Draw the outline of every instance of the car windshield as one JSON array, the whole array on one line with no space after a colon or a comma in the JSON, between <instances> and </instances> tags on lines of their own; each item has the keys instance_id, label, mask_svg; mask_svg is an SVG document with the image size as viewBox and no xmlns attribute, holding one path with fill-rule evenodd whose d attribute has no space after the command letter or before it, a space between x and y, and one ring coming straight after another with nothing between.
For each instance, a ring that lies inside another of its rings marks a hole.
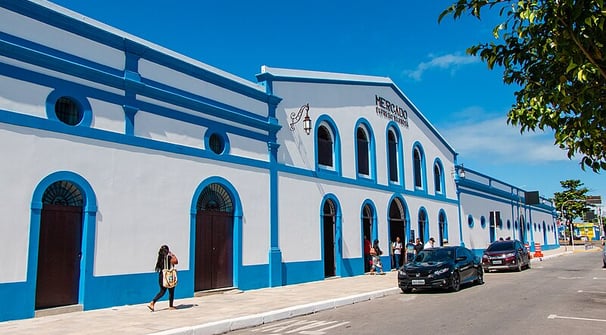
<instances>
[{"instance_id":1,"label":"car windshield","mask_svg":"<svg viewBox=\"0 0 606 335\"><path fill-rule=\"evenodd\" d=\"M443 249L437 248L435 249L421 250L414 260L417 262L439 262L448 261L454 259L454 253L455 255L454 249Z\"/></svg>"},{"instance_id":2,"label":"car windshield","mask_svg":"<svg viewBox=\"0 0 606 335\"><path fill-rule=\"evenodd\" d=\"M499 242L491 244L486 250L489 251L501 251L514 250L514 245L513 241L509 242Z\"/></svg>"}]
</instances>

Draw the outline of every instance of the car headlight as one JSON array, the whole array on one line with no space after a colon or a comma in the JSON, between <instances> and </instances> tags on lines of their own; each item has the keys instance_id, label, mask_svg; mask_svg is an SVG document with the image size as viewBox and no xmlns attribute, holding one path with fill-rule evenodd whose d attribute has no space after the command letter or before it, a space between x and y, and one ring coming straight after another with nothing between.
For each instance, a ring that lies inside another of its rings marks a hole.
<instances>
[{"instance_id":1,"label":"car headlight","mask_svg":"<svg viewBox=\"0 0 606 335\"><path fill-rule=\"evenodd\" d=\"M436 270L434 273L435 276L440 275L445 273L449 271L449 268L441 268L443 269Z\"/></svg>"},{"instance_id":2,"label":"car headlight","mask_svg":"<svg viewBox=\"0 0 606 335\"><path fill-rule=\"evenodd\" d=\"M406 276L406 272L402 267L400 270L399 268L398 274L401 276Z\"/></svg>"},{"instance_id":3,"label":"car headlight","mask_svg":"<svg viewBox=\"0 0 606 335\"><path fill-rule=\"evenodd\" d=\"M513 253L509 253L504 256L506 257L515 257L516 255L516 254L512 252Z\"/></svg>"}]
</instances>

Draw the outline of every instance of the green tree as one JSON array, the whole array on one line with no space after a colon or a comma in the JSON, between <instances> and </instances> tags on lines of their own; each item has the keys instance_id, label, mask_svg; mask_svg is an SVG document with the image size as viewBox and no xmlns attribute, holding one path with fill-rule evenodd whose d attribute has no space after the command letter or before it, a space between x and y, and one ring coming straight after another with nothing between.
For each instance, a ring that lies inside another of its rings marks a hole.
<instances>
[{"instance_id":1,"label":"green tree","mask_svg":"<svg viewBox=\"0 0 606 335\"><path fill-rule=\"evenodd\" d=\"M520 133L549 129L554 130L555 144L566 150L569 159L581 153L581 168L589 167L595 172L606 169L606 49L606 33L605 29L606 13L603 0L521 0L517 1L499 0L458 0L441 13L439 23L446 16L452 15L455 20L467 13L480 20L482 9L490 10L498 14L503 21L493 29L494 41L468 47L467 54L478 55L492 69L497 65L502 67L504 72L503 79L506 84L516 84L521 88L515 92L516 101L508 112L508 123L520 127Z\"/></svg>"},{"instance_id":2,"label":"green tree","mask_svg":"<svg viewBox=\"0 0 606 335\"><path fill-rule=\"evenodd\" d=\"M554 193L554 202L556 209L561 211L561 216L565 222L570 222L570 226L572 227L572 222L574 218L581 217L589 210L585 201L589 190L585 187L583 187L583 183L579 180L567 180L563 181L560 181L561 186L565 191ZM569 232L570 243L572 243L572 234Z\"/></svg>"}]
</instances>

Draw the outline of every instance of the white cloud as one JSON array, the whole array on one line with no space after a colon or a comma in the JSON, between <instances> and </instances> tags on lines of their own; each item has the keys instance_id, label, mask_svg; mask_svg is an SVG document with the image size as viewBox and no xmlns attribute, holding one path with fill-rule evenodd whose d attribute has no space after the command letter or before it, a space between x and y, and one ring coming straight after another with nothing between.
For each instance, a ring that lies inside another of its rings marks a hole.
<instances>
[{"instance_id":1,"label":"white cloud","mask_svg":"<svg viewBox=\"0 0 606 335\"><path fill-rule=\"evenodd\" d=\"M569 160L564 151L554 144L553 133L540 131L520 133L519 128L507 124L505 117L482 119L478 118L478 107L469 108L472 117L461 118L459 122L442 127L440 131L460 155L462 160L472 159L497 164L509 163L513 161L524 162L528 164L540 164L548 162L565 161Z\"/></svg>"},{"instance_id":2,"label":"white cloud","mask_svg":"<svg viewBox=\"0 0 606 335\"><path fill-rule=\"evenodd\" d=\"M477 57L463 55L453 54L449 54L441 56L434 56L430 55L431 59L430 61L418 64L416 70L408 70L404 73L409 77L415 80L420 80L425 71L435 68L444 69L451 69L453 72L462 65L470 64L475 63L480 61Z\"/></svg>"}]
</instances>

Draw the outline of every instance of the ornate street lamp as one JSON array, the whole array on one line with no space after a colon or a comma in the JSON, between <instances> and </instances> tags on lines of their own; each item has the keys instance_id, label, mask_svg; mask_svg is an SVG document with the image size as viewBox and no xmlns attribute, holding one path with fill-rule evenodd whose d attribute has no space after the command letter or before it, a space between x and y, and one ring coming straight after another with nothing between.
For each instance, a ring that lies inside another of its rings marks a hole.
<instances>
[{"instance_id":1,"label":"ornate street lamp","mask_svg":"<svg viewBox=\"0 0 606 335\"><path fill-rule=\"evenodd\" d=\"M306 105L301 106L298 112L292 112L290 115L291 121L290 126L290 130L293 131L295 130L294 125L300 121L303 114L303 112L305 112L305 116L303 120L303 128L307 135L309 135L311 130L311 120L308 114L309 108L309 104L304 104Z\"/></svg>"}]
</instances>

